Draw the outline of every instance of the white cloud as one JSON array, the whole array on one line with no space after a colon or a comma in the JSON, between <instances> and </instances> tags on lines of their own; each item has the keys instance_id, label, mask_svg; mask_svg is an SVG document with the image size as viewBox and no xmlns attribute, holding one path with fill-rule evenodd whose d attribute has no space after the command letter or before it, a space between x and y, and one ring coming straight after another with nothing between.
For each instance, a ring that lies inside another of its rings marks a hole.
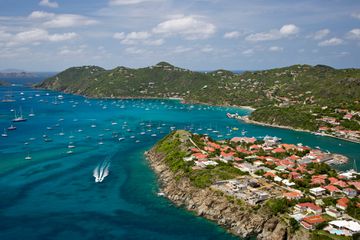
<instances>
[{"instance_id":1,"label":"white cloud","mask_svg":"<svg viewBox=\"0 0 360 240\"><path fill-rule=\"evenodd\" d=\"M347 38L349 39L356 40L360 40L360 29L358 28L354 29L353 29L347 33Z\"/></svg>"},{"instance_id":2,"label":"white cloud","mask_svg":"<svg viewBox=\"0 0 360 240\"><path fill-rule=\"evenodd\" d=\"M313 34L313 39L318 40L320 40L326 37L330 32L330 30L328 29L322 29L318 31Z\"/></svg>"},{"instance_id":3,"label":"white cloud","mask_svg":"<svg viewBox=\"0 0 360 240\"><path fill-rule=\"evenodd\" d=\"M76 33L72 32L68 33L58 34L49 35L48 37L50 41L55 42L70 40L77 38L79 36Z\"/></svg>"},{"instance_id":4,"label":"white cloud","mask_svg":"<svg viewBox=\"0 0 360 240\"><path fill-rule=\"evenodd\" d=\"M189 47L177 46L174 50L173 52L176 53L183 53L188 52L192 50L193 50L193 49Z\"/></svg>"},{"instance_id":5,"label":"white cloud","mask_svg":"<svg viewBox=\"0 0 360 240\"><path fill-rule=\"evenodd\" d=\"M164 42L164 39L158 39L154 40L148 40L144 41L145 46L146 45L155 46L159 46L163 44L164 44L165 40Z\"/></svg>"},{"instance_id":6,"label":"white cloud","mask_svg":"<svg viewBox=\"0 0 360 240\"><path fill-rule=\"evenodd\" d=\"M135 55L144 54L148 52L146 50L134 47L128 47L130 48L126 48L125 51L127 53Z\"/></svg>"},{"instance_id":7,"label":"white cloud","mask_svg":"<svg viewBox=\"0 0 360 240\"><path fill-rule=\"evenodd\" d=\"M42 26L48 28L63 28L72 27L83 26L92 25L97 23L97 21L81 15L71 14L57 14L41 11L34 11L28 16L30 20L31 19L36 20L43 21Z\"/></svg>"},{"instance_id":8,"label":"white cloud","mask_svg":"<svg viewBox=\"0 0 360 240\"><path fill-rule=\"evenodd\" d=\"M118 32L114 34L113 37L113 38L121 40L125 38L126 36L124 32Z\"/></svg>"},{"instance_id":9,"label":"white cloud","mask_svg":"<svg viewBox=\"0 0 360 240\"><path fill-rule=\"evenodd\" d=\"M201 52L207 53L212 52L215 50L210 46L208 45L206 46L202 48L201 47Z\"/></svg>"},{"instance_id":10,"label":"white cloud","mask_svg":"<svg viewBox=\"0 0 360 240\"><path fill-rule=\"evenodd\" d=\"M11 37L7 43L8 46L13 46L25 44L37 44L40 42L48 41L51 42L57 42L71 40L77 38L78 36L76 33L72 32L68 33L56 34L49 34L46 30L37 28L33 29L17 33L17 34L11 36Z\"/></svg>"},{"instance_id":11,"label":"white cloud","mask_svg":"<svg viewBox=\"0 0 360 240\"><path fill-rule=\"evenodd\" d=\"M334 46L339 45L343 43L343 40L339 38L333 37L335 38L333 38L326 40L323 41L318 44L320 46Z\"/></svg>"},{"instance_id":12,"label":"white cloud","mask_svg":"<svg viewBox=\"0 0 360 240\"><path fill-rule=\"evenodd\" d=\"M279 29L275 29L271 30L268 32L264 32L252 34L248 35L245 39L248 41L253 42L264 41L277 40L283 38L289 37L298 33L299 32L299 28L296 25L292 24L286 24L288 25L284 25Z\"/></svg>"},{"instance_id":13,"label":"white cloud","mask_svg":"<svg viewBox=\"0 0 360 240\"><path fill-rule=\"evenodd\" d=\"M230 32L226 32L223 37L226 39L232 39L239 38L241 35L241 33L237 31L232 31Z\"/></svg>"},{"instance_id":14,"label":"white cloud","mask_svg":"<svg viewBox=\"0 0 360 240\"><path fill-rule=\"evenodd\" d=\"M84 53L85 49L86 49L86 45L81 45L75 48L71 48L67 46L62 47L59 51L58 54L61 55L73 55L77 56Z\"/></svg>"},{"instance_id":15,"label":"white cloud","mask_svg":"<svg viewBox=\"0 0 360 240\"><path fill-rule=\"evenodd\" d=\"M354 13L351 15L352 17L360 20L360 12L355 12L357 13Z\"/></svg>"},{"instance_id":16,"label":"white cloud","mask_svg":"<svg viewBox=\"0 0 360 240\"><path fill-rule=\"evenodd\" d=\"M252 49L249 49L242 51L242 54L246 56L250 56L254 54L254 50Z\"/></svg>"},{"instance_id":17,"label":"white cloud","mask_svg":"<svg viewBox=\"0 0 360 240\"><path fill-rule=\"evenodd\" d=\"M268 50L272 52L279 52L283 51L283 48L281 47L275 46L271 46L271 48L270 46Z\"/></svg>"},{"instance_id":18,"label":"white cloud","mask_svg":"<svg viewBox=\"0 0 360 240\"><path fill-rule=\"evenodd\" d=\"M165 21L157 25L153 30L153 33L167 35L165 36L179 35L183 37L188 40L204 39L208 38L215 33L216 29L214 25L210 23L205 21L202 17L196 16L180 16L182 17L177 16L176 18Z\"/></svg>"},{"instance_id":19,"label":"white cloud","mask_svg":"<svg viewBox=\"0 0 360 240\"><path fill-rule=\"evenodd\" d=\"M6 41L10 39L12 35L13 34L8 33L4 31L0 30L0 41Z\"/></svg>"},{"instance_id":20,"label":"white cloud","mask_svg":"<svg viewBox=\"0 0 360 240\"><path fill-rule=\"evenodd\" d=\"M142 44L154 46L159 46L163 44L165 40L161 39L150 39L151 35L149 32L143 31L139 31L141 32L131 32L127 34L123 32L118 32L113 35L113 38L120 40L122 44L131 45Z\"/></svg>"},{"instance_id":21,"label":"white cloud","mask_svg":"<svg viewBox=\"0 0 360 240\"><path fill-rule=\"evenodd\" d=\"M280 32L281 34L286 36L296 34L299 32L299 28L296 25L292 24L288 24L286 25L285 25L281 27Z\"/></svg>"},{"instance_id":22,"label":"white cloud","mask_svg":"<svg viewBox=\"0 0 360 240\"><path fill-rule=\"evenodd\" d=\"M114 6L129 5L133 5L143 3L150 2L154 2L161 1L163 0L110 0L109 3L110 6Z\"/></svg>"},{"instance_id":23,"label":"white cloud","mask_svg":"<svg viewBox=\"0 0 360 240\"><path fill-rule=\"evenodd\" d=\"M50 7L51 8L55 8L59 7L58 3L54 1L55 2L51 2L48 0L41 0L39 3L40 6Z\"/></svg>"},{"instance_id":24,"label":"white cloud","mask_svg":"<svg viewBox=\"0 0 360 240\"><path fill-rule=\"evenodd\" d=\"M54 15L56 14L47 12L41 11L33 11L29 16L30 19L46 19L56 16Z\"/></svg>"}]
</instances>

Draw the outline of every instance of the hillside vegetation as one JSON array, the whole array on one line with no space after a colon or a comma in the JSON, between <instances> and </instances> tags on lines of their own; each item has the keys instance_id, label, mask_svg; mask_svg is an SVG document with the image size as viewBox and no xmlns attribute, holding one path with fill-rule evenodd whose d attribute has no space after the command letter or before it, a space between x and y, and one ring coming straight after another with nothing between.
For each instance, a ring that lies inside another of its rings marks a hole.
<instances>
[{"instance_id":1,"label":"hillside vegetation","mask_svg":"<svg viewBox=\"0 0 360 240\"><path fill-rule=\"evenodd\" d=\"M360 69L336 69L322 65L313 66L307 65L296 65L268 70L245 72L241 74L237 74L224 70L219 70L211 72L197 72L179 68L165 62L161 62L153 66L136 69L120 67L110 70L106 70L100 67L94 66L72 67L46 80L37 87L84 95L89 97L104 98L120 98L129 97L158 98L179 97L188 102L198 102L221 105L235 105L239 106L246 105L257 108L250 118L254 120L274 124L284 125L311 130L317 129L321 124L315 120L326 108L331 114L337 108L347 109L351 111L360 111ZM358 126L353 123L348 125Z\"/></svg>"}]
</instances>

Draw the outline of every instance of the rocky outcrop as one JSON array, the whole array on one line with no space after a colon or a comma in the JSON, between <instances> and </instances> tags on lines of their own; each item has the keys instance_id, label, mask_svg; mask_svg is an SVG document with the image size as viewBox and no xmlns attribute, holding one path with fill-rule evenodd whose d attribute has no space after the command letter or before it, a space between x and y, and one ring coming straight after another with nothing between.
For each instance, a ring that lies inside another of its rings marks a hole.
<instances>
[{"instance_id":1,"label":"rocky outcrop","mask_svg":"<svg viewBox=\"0 0 360 240\"><path fill-rule=\"evenodd\" d=\"M177 205L194 212L198 215L206 218L215 222L223 227L233 234L243 238L247 238L255 235L260 240L297 240L296 235L290 233L286 223L270 213L265 206L255 211L252 207L245 204L240 204L230 199L220 192L209 188L202 189L194 187L186 177L182 177L180 173L173 173L168 167L164 161L164 155L158 154L154 148L145 154L151 166L157 174L160 182L161 190L167 198ZM302 239L307 239L304 235L302 235Z\"/></svg>"}]
</instances>

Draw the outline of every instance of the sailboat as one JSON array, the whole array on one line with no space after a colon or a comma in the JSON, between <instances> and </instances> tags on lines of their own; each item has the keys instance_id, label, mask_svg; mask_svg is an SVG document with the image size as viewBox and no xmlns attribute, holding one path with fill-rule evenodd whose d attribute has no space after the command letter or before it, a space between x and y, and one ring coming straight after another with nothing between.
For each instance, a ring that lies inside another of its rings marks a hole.
<instances>
[{"instance_id":1,"label":"sailboat","mask_svg":"<svg viewBox=\"0 0 360 240\"><path fill-rule=\"evenodd\" d=\"M10 131L16 130L16 127L12 125L6 129Z\"/></svg>"},{"instance_id":2,"label":"sailboat","mask_svg":"<svg viewBox=\"0 0 360 240\"><path fill-rule=\"evenodd\" d=\"M31 117L35 116L34 111L33 113L33 109L31 109L31 111L28 116Z\"/></svg>"},{"instance_id":3,"label":"sailboat","mask_svg":"<svg viewBox=\"0 0 360 240\"><path fill-rule=\"evenodd\" d=\"M23 117L22 112L21 106L20 108L20 116L17 116L16 111L15 110L15 115L13 120L11 121L14 122L22 122L27 121L27 119Z\"/></svg>"},{"instance_id":4,"label":"sailboat","mask_svg":"<svg viewBox=\"0 0 360 240\"><path fill-rule=\"evenodd\" d=\"M4 129L4 133L1 134L2 137L7 137L8 136L5 128Z\"/></svg>"},{"instance_id":5,"label":"sailboat","mask_svg":"<svg viewBox=\"0 0 360 240\"><path fill-rule=\"evenodd\" d=\"M25 160L31 160L32 159L29 153L28 154L25 158Z\"/></svg>"}]
</instances>

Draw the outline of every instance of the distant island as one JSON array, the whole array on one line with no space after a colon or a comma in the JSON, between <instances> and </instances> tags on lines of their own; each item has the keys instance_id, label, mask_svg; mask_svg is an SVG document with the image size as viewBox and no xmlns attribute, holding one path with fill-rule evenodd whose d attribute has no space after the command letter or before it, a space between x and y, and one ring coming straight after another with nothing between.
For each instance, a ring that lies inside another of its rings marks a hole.
<instances>
[{"instance_id":1,"label":"distant island","mask_svg":"<svg viewBox=\"0 0 360 240\"><path fill-rule=\"evenodd\" d=\"M347 159L340 155L326 153L300 144L296 145L283 143L277 137L266 137L262 139L243 137L236 137L226 140L216 141L207 136L194 134L183 130L176 130L158 142L152 149L145 153L151 166L158 175L161 191L158 195L165 196L177 205L183 207L217 223L235 235L246 238L256 235L260 240L281 239L293 240L298 239L358 239L360 231L360 202L357 196L360 189L360 174L354 171L338 172L328 165L332 163L340 163Z\"/></svg>"},{"instance_id":2,"label":"distant island","mask_svg":"<svg viewBox=\"0 0 360 240\"><path fill-rule=\"evenodd\" d=\"M97 98L180 98L189 103L202 103L227 106L249 106L255 109L248 117L241 119L253 123L310 131L320 135L326 135L340 138L351 141L360 142L360 69L336 69L323 65L295 65L287 67L256 71L248 71L237 74L230 71L220 70L209 72L198 72L176 67L166 62L161 62L153 66L136 69L124 67L119 67L109 70L95 66L72 67L48 79L35 87L62 91Z\"/></svg>"},{"instance_id":3,"label":"distant island","mask_svg":"<svg viewBox=\"0 0 360 240\"><path fill-rule=\"evenodd\" d=\"M0 78L17 78L22 77L27 78L32 77L36 77L36 74L29 72L23 71L25 70L11 69L6 69L4 70L0 70Z\"/></svg>"}]
</instances>

